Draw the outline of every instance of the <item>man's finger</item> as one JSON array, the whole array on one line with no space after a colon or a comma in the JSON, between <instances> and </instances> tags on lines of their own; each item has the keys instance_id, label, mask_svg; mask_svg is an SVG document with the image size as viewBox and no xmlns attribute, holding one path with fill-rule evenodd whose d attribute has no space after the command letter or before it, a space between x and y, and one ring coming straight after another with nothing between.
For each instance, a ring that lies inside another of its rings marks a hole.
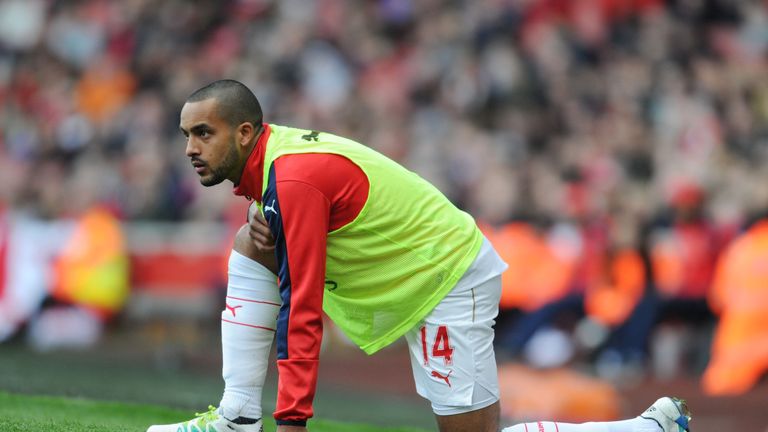
<instances>
[{"instance_id":1,"label":"man's finger","mask_svg":"<svg viewBox=\"0 0 768 432\"><path fill-rule=\"evenodd\" d=\"M255 212L255 218L254 220L262 225L263 225L268 227L268 223L264 217L259 211Z\"/></svg>"},{"instance_id":2,"label":"man's finger","mask_svg":"<svg viewBox=\"0 0 768 432\"><path fill-rule=\"evenodd\" d=\"M254 245L260 252L271 252L275 250L275 246Z\"/></svg>"},{"instance_id":3,"label":"man's finger","mask_svg":"<svg viewBox=\"0 0 768 432\"><path fill-rule=\"evenodd\" d=\"M248 235L252 240L255 246L261 251L271 251L275 248L273 239L270 231L266 229L266 232L259 227L254 228L253 225L249 225Z\"/></svg>"},{"instance_id":4,"label":"man's finger","mask_svg":"<svg viewBox=\"0 0 768 432\"><path fill-rule=\"evenodd\" d=\"M249 230L249 234L250 234L252 238L260 240L264 242L265 244L270 245L274 245L274 240L270 231L269 230L265 230L259 227L255 227L251 226Z\"/></svg>"},{"instance_id":5,"label":"man's finger","mask_svg":"<svg viewBox=\"0 0 768 432\"><path fill-rule=\"evenodd\" d=\"M271 231L268 225L264 224L257 220L255 220L249 223L249 227L253 230L260 232L267 233L271 233Z\"/></svg>"},{"instance_id":6,"label":"man's finger","mask_svg":"<svg viewBox=\"0 0 768 432\"><path fill-rule=\"evenodd\" d=\"M258 206L253 202L249 208L247 218L249 229L249 236L258 250L263 252L272 251L275 249L274 240L270 229L268 223L259 210Z\"/></svg>"},{"instance_id":7,"label":"man's finger","mask_svg":"<svg viewBox=\"0 0 768 432\"><path fill-rule=\"evenodd\" d=\"M254 233L250 235L251 239L257 244L259 244L265 246L272 246L272 243L269 238L266 237L257 233Z\"/></svg>"},{"instance_id":8,"label":"man's finger","mask_svg":"<svg viewBox=\"0 0 768 432\"><path fill-rule=\"evenodd\" d=\"M271 230L270 229L266 222L260 214L257 214L257 217L252 220L249 225L250 231L254 231L259 233L263 235L269 239L269 243L273 243Z\"/></svg>"},{"instance_id":9,"label":"man's finger","mask_svg":"<svg viewBox=\"0 0 768 432\"><path fill-rule=\"evenodd\" d=\"M265 243L270 243L270 237L266 234L265 233L254 230L249 230L249 235L253 240Z\"/></svg>"}]
</instances>

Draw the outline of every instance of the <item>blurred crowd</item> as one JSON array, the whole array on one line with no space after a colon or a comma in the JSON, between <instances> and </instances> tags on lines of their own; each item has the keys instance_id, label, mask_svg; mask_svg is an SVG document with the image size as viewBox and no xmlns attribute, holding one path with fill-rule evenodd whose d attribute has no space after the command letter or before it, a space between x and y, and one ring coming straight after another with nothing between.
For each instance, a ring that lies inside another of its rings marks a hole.
<instances>
[{"instance_id":1,"label":"blurred crowd","mask_svg":"<svg viewBox=\"0 0 768 432\"><path fill-rule=\"evenodd\" d=\"M243 81L259 96L268 122L328 131L356 139L404 164L435 184L458 205L472 213L512 267L506 277L499 349L516 356L543 330L560 325L569 313L590 324L573 329L608 365L646 363L649 339L660 323L677 319L706 330L724 310L736 270L724 270L726 251L768 207L768 3L758 0L367 0L242 0L212 1L5 0L0 11L0 205L43 219L67 218L99 203L125 221L224 221L235 205L227 186L204 190L183 153L184 140L178 129L178 112L188 94L210 81L226 77ZM768 311L768 295L758 286L742 296L758 313ZM768 352L759 354L745 380L768 365ZM761 278L764 264L743 259Z\"/></svg>"}]
</instances>

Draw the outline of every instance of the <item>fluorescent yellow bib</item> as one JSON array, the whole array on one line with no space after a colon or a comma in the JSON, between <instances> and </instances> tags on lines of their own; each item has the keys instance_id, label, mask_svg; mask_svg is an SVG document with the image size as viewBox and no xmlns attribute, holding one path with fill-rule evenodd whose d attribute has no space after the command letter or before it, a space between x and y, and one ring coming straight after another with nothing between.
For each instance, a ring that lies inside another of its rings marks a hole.
<instances>
[{"instance_id":1,"label":"fluorescent yellow bib","mask_svg":"<svg viewBox=\"0 0 768 432\"><path fill-rule=\"evenodd\" d=\"M481 246L482 236L470 215L456 208L446 197L427 181L373 150L351 140L325 133L319 133L270 124L271 132L266 148L263 179L264 192L267 186L269 170L274 160L286 154L309 153L326 153L342 155L360 167L368 178L370 186L367 202L354 221L328 234L327 249L326 281L323 308L330 318L357 344L366 352L371 354L388 345L419 323L455 285L474 260Z\"/></svg>"}]
</instances>

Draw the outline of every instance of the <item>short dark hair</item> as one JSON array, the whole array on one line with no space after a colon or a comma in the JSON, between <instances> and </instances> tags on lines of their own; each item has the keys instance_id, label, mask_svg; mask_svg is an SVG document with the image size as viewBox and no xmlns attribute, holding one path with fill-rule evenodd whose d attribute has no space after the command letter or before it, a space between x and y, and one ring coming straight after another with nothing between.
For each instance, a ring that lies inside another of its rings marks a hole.
<instances>
[{"instance_id":1,"label":"short dark hair","mask_svg":"<svg viewBox=\"0 0 768 432\"><path fill-rule=\"evenodd\" d=\"M259 101L250 89L239 81L228 79L213 82L195 91L187 98L187 102L197 102L213 98L218 102L219 115L233 127L245 122L251 122L257 130L261 126L263 119L263 113Z\"/></svg>"}]
</instances>

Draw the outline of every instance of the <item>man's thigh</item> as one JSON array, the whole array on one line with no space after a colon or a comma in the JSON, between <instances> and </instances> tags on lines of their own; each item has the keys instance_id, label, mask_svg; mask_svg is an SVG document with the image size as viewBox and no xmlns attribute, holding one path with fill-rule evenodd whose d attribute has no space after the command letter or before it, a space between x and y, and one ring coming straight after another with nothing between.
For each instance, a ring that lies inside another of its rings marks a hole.
<instances>
[{"instance_id":1,"label":"man's thigh","mask_svg":"<svg viewBox=\"0 0 768 432\"><path fill-rule=\"evenodd\" d=\"M418 393L430 401L434 412L438 415L454 415L475 411L489 406L498 401L499 395L495 356L493 348L494 320L497 314L501 285L501 277L496 277L476 286L462 286L461 281L426 318L422 323L406 334L409 348L414 377Z\"/></svg>"}]
</instances>

